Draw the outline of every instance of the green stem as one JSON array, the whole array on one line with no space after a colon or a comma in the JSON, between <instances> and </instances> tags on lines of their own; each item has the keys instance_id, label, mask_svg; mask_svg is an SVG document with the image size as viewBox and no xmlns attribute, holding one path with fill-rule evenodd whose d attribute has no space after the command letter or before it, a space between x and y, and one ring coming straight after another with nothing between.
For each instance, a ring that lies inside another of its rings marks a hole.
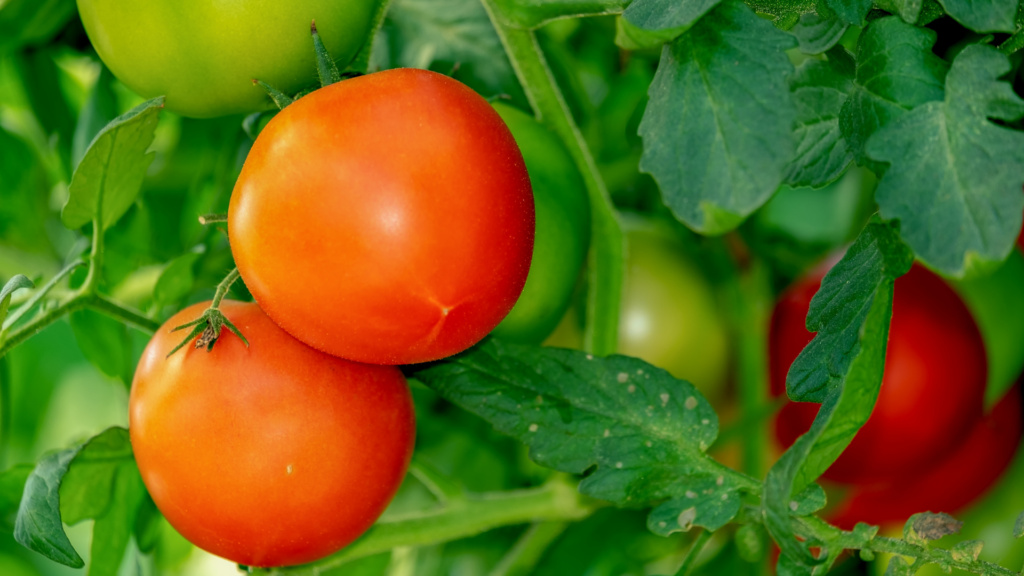
<instances>
[{"instance_id":1,"label":"green stem","mask_svg":"<svg viewBox=\"0 0 1024 576\"><path fill-rule=\"evenodd\" d=\"M695 564L697 559L704 548L710 540L713 532L706 530L701 530L688 551L679 570L675 574L675 576L687 576L690 572Z\"/></svg>"},{"instance_id":2,"label":"green stem","mask_svg":"<svg viewBox=\"0 0 1024 576\"><path fill-rule=\"evenodd\" d=\"M93 239L90 257L88 274L82 288L82 292L95 293L99 286L102 273L103 258L104 252L104 234L101 216L98 214L93 220ZM102 202L102 196L99 201Z\"/></svg>"},{"instance_id":3,"label":"green stem","mask_svg":"<svg viewBox=\"0 0 1024 576\"><path fill-rule=\"evenodd\" d=\"M5 330L11 327L23 316L37 304L64 278L77 268L86 263L84 260L76 260L61 270L48 282L41 288L32 294L32 296L6 319L3 324L3 329ZM78 294L77 292L67 299L70 300L74 299Z\"/></svg>"},{"instance_id":4,"label":"green stem","mask_svg":"<svg viewBox=\"0 0 1024 576\"><path fill-rule=\"evenodd\" d=\"M159 329L160 323L145 316L141 313L132 309L117 303L102 295L96 294L85 301L85 306L131 325L145 332L154 333Z\"/></svg>"},{"instance_id":5,"label":"green stem","mask_svg":"<svg viewBox=\"0 0 1024 576\"><path fill-rule=\"evenodd\" d=\"M11 373L8 358L0 356L0 470L6 470L7 466L7 455L10 442L12 409L11 408Z\"/></svg>"},{"instance_id":6,"label":"green stem","mask_svg":"<svg viewBox=\"0 0 1024 576\"><path fill-rule=\"evenodd\" d=\"M496 0L503 22L511 26L527 29L534 29L541 26L547 22L557 19L606 15L622 13L631 0Z\"/></svg>"},{"instance_id":7,"label":"green stem","mask_svg":"<svg viewBox=\"0 0 1024 576\"><path fill-rule=\"evenodd\" d=\"M557 538L565 531L570 523L563 521L538 522L529 527L520 537L515 544L492 570L489 576L518 576L530 574L541 559L544 553Z\"/></svg>"},{"instance_id":8,"label":"green stem","mask_svg":"<svg viewBox=\"0 0 1024 576\"><path fill-rule=\"evenodd\" d=\"M226 296L234 282L239 278L240 274L236 266L217 286L210 308L211 309L219 309L219 305Z\"/></svg>"},{"instance_id":9,"label":"green stem","mask_svg":"<svg viewBox=\"0 0 1024 576\"><path fill-rule=\"evenodd\" d=\"M396 547L425 546L470 537L498 527L541 521L574 521L588 516L594 509L585 503L573 485L559 479L537 488L504 492L464 495L450 500L442 507L376 524L358 540L335 555L311 564L290 568L256 570L257 574L270 575L293 574L317 574L325 572L352 560L388 551Z\"/></svg>"},{"instance_id":10,"label":"green stem","mask_svg":"<svg viewBox=\"0 0 1024 576\"><path fill-rule=\"evenodd\" d=\"M482 0L487 10L537 118L558 135L567 147L585 182L590 202L592 220L590 253L588 259L588 283L587 322L584 347L591 353L602 356L615 353L617 349L619 310L623 277L623 261L625 242L617 214L598 169L559 89L533 31L508 25L507 11L511 5L499 4L500 0ZM560 10L577 7L580 3L556 2Z\"/></svg>"}]
</instances>

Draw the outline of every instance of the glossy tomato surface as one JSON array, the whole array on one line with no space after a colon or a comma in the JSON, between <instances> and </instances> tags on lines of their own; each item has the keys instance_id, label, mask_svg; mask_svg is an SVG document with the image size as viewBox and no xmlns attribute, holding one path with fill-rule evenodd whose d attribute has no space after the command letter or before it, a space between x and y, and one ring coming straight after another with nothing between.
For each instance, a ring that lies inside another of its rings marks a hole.
<instances>
[{"instance_id":1,"label":"glossy tomato surface","mask_svg":"<svg viewBox=\"0 0 1024 576\"><path fill-rule=\"evenodd\" d=\"M536 228L532 262L529 275L522 293L513 309L492 333L499 338L522 343L540 343L552 332L568 308L580 270L586 257L590 232L590 215L588 198L583 181L569 153L558 137L530 115L508 105L496 103L494 107L510 129L524 156L532 187L535 205Z\"/></svg>"},{"instance_id":2,"label":"glossy tomato surface","mask_svg":"<svg viewBox=\"0 0 1024 576\"><path fill-rule=\"evenodd\" d=\"M845 451L824 475L827 479L860 484L890 481L933 463L961 443L982 416L987 373L986 354L980 333L964 303L941 278L916 264L910 272L896 281L884 376L879 396L871 416ZM770 370L773 395L784 395L786 374L791 363L814 335L805 329L805 319L810 302L825 272L820 272L799 282L784 293L777 304L772 318L770 344ZM776 419L776 433L780 442L786 447L808 429L819 408L819 404L791 402L785 405Z\"/></svg>"},{"instance_id":3,"label":"glossy tomato surface","mask_svg":"<svg viewBox=\"0 0 1024 576\"><path fill-rule=\"evenodd\" d=\"M170 328L198 317L209 303L197 304L179 312L160 328L145 350L135 374L130 397L130 435L139 470L154 502L175 529L202 549L248 566L278 566L306 563L339 550L368 529L388 505L404 477L414 447L415 421L410 391L397 368L354 363L316 351L286 334L254 304L225 301L220 308L251 342L248 348L226 329L211 352L187 346L166 358L183 336Z\"/></svg>"},{"instance_id":4,"label":"glossy tomato surface","mask_svg":"<svg viewBox=\"0 0 1024 576\"><path fill-rule=\"evenodd\" d=\"M314 18L325 46L341 67L350 61L367 39L371 20L380 0L249 0L229 2L206 0L150 0L134 3L117 0L77 0L79 12L93 47L113 74L134 91L147 98L165 94L167 108L182 115L203 118L262 110L272 106L268 95L251 81L256 77L291 95L317 80L310 24Z\"/></svg>"},{"instance_id":5,"label":"glossy tomato surface","mask_svg":"<svg viewBox=\"0 0 1024 576\"><path fill-rule=\"evenodd\" d=\"M626 219L628 250L620 316L618 349L620 353L640 358L667 370L676 377L690 381L707 397L713 401L724 393L728 369L728 340L725 325L712 286L697 264L685 251L679 240L674 235L643 220Z\"/></svg>"},{"instance_id":6,"label":"glossy tomato surface","mask_svg":"<svg viewBox=\"0 0 1024 576\"><path fill-rule=\"evenodd\" d=\"M1008 391L985 418L977 423L967 437L958 446L947 453L933 466L918 471L894 484L855 488L845 500L829 516L830 521L845 529L852 529L857 522L866 522L870 524L903 524L912 514L928 511L955 514L979 498L993 486L1010 464L1020 444L1022 429L1022 402L1020 386L1016 385Z\"/></svg>"},{"instance_id":7,"label":"glossy tomato surface","mask_svg":"<svg viewBox=\"0 0 1024 576\"><path fill-rule=\"evenodd\" d=\"M395 69L343 81L304 96L278 114L260 134L248 156L231 198L228 224L233 255L243 279L263 309L289 333L317 349L352 360L378 364L404 364L430 361L458 353L483 338L509 313L521 292L529 271L534 239L534 206L527 169L513 137L497 112L480 96L457 81L437 73L413 69Z\"/></svg>"}]
</instances>

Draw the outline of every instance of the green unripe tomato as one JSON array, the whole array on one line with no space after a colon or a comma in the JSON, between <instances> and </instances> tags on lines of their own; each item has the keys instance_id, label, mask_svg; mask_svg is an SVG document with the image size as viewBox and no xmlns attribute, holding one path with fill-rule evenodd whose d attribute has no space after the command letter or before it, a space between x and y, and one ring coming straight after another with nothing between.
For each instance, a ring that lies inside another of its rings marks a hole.
<instances>
[{"instance_id":1,"label":"green unripe tomato","mask_svg":"<svg viewBox=\"0 0 1024 576\"><path fill-rule=\"evenodd\" d=\"M532 263L524 289L514 308L492 333L499 338L520 343L540 343L553 331L569 306L575 284L588 249L590 226L589 204L583 181L571 157L559 138L531 116L511 106L496 103L494 107L509 127L523 155L531 182L535 204L536 226Z\"/></svg>"},{"instance_id":2,"label":"green unripe tomato","mask_svg":"<svg viewBox=\"0 0 1024 576\"><path fill-rule=\"evenodd\" d=\"M726 325L719 308L713 288L697 264L688 257L677 238L642 220L624 219L628 249L620 316L618 349L620 353L637 357L667 370L676 377L690 381L713 402L723 396L728 369L728 341Z\"/></svg>"},{"instance_id":3,"label":"green unripe tomato","mask_svg":"<svg viewBox=\"0 0 1024 576\"><path fill-rule=\"evenodd\" d=\"M379 0L242 0L220 3L209 0L149 0L132 5L122 0L77 0L80 16L92 43L102 60L118 79L145 98L165 95L167 109L185 116L203 118L264 110L272 104L265 92L253 84L252 79L263 80L289 95L316 81L316 68L310 25L313 18L328 51L341 66L348 62L365 42Z\"/></svg>"}]
</instances>

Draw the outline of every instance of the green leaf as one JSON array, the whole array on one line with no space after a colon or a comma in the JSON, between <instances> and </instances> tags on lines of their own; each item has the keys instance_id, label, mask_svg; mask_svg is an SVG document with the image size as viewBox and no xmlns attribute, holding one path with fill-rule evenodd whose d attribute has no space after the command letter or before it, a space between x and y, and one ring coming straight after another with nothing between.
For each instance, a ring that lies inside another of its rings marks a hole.
<instances>
[{"instance_id":1,"label":"green leaf","mask_svg":"<svg viewBox=\"0 0 1024 576\"><path fill-rule=\"evenodd\" d=\"M761 561L764 557L767 550L766 534L762 525L753 523L749 524L744 524L737 529L735 535L736 550L739 556L744 560L750 563L756 563Z\"/></svg>"},{"instance_id":2,"label":"green leaf","mask_svg":"<svg viewBox=\"0 0 1024 576\"><path fill-rule=\"evenodd\" d=\"M76 3L72 0L9 0L0 4L0 53L12 51L23 46L37 44L48 41L63 28L76 12Z\"/></svg>"},{"instance_id":3,"label":"green leaf","mask_svg":"<svg viewBox=\"0 0 1024 576\"><path fill-rule=\"evenodd\" d=\"M940 539L946 536L958 534L964 523L945 513L924 512L913 515L905 524L903 530L903 536L905 540L913 544L926 546L928 542Z\"/></svg>"},{"instance_id":4,"label":"green leaf","mask_svg":"<svg viewBox=\"0 0 1024 576\"><path fill-rule=\"evenodd\" d=\"M125 324L102 313L87 309L73 311L69 316L70 324L79 347L87 359L104 374L110 377L120 379L125 385L130 385L134 373L132 347L132 342Z\"/></svg>"},{"instance_id":5,"label":"green leaf","mask_svg":"<svg viewBox=\"0 0 1024 576\"><path fill-rule=\"evenodd\" d=\"M15 291L19 289L26 288L30 289L35 287L34 283L24 275L17 274L6 283L0 291L0 324L2 324L7 315L11 299Z\"/></svg>"},{"instance_id":6,"label":"green leaf","mask_svg":"<svg viewBox=\"0 0 1024 576\"><path fill-rule=\"evenodd\" d=\"M1011 85L997 79L1011 69L1007 57L989 46L972 45L964 49L956 58L946 80L945 101L924 104L892 122L873 136L866 147L869 157L890 164L875 193L883 218L901 220L900 235L924 263L950 277L964 277L981 265L993 266L1007 257L1021 228L1024 206L1024 133L993 124L989 118L1013 121L1024 117L1024 101L1014 94Z\"/></svg>"},{"instance_id":7,"label":"green leaf","mask_svg":"<svg viewBox=\"0 0 1024 576\"><path fill-rule=\"evenodd\" d=\"M812 300L807 318L808 330L818 333L792 364L787 379L787 392L794 401L821 402L822 406L809 431L799 438L771 468L766 478L763 500L766 527L785 554L805 565L817 563L804 546L793 538L790 523L794 496L799 494L836 460L872 412L882 380L895 279L908 271L913 261L912 255L899 239L897 227L872 220L844 256L825 276L819 290Z\"/></svg>"},{"instance_id":8,"label":"green leaf","mask_svg":"<svg viewBox=\"0 0 1024 576\"><path fill-rule=\"evenodd\" d=\"M853 153L857 162L879 171L870 161L863 150L870 135L907 110L930 101L941 100L944 96L943 81L949 66L931 51L937 37L934 31L906 24L897 17L891 16L874 21L866 28L859 41L856 59L857 67L855 85L840 113L840 126L848 147Z\"/></svg>"},{"instance_id":9,"label":"green leaf","mask_svg":"<svg viewBox=\"0 0 1024 576\"><path fill-rule=\"evenodd\" d=\"M909 564L900 556L895 556L890 561L883 576L913 576L917 571L918 566L916 564Z\"/></svg>"},{"instance_id":10,"label":"green leaf","mask_svg":"<svg viewBox=\"0 0 1024 576\"><path fill-rule=\"evenodd\" d=\"M657 180L665 202L682 222L704 234L722 233L733 228L770 198L784 178L784 171L793 154L792 126L796 115L785 78L794 69L784 51L796 45L793 36L780 31L737 0L726 0L705 15L700 26L691 29L664 48L656 76L649 90L650 99L639 128L645 146L639 167Z\"/></svg>"},{"instance_id":11,"label":"green leaf","mask_svg":"<svg viewBox=\"0 0 1024 576\"><path fill-rule=\"evenodd\" d=\"M71 229L76 229L98 218L104 230L115 224L134 202L146 172L155 155L146 152L153 140L159 111L163 106L163 97L157 97L142 104L118 117L101 130L93 140L75 172L69 187L69 197L61 215L64 225Z\"/></svg>"},{"instance_id":12,"label":"green leaf","mask_svg":"<svg viewBox=\"0 0 1024 576\"><path fill-rule=\"evenodd\" d=\"M13 532L17 514L26 482L34 467L30 464L18 464L0 474L0 530L9 533Z\"/></svg>"},{"instance_id":13,"label":"green leaf","mask_svg":"<svg viewBox=\"0 0 1024 576\"><path fill-rule=\"evenodd\" d=\"M835 12L839 19L849 24L860 26L864 26L866 22L866 17L872 6L872 0L826 0L827 6Z\"/></svg>"},{"instance_id":14,"label":"green leaf","mask_svg":"<svg viewBox=\"0 0 1024 576\"><path fill-rule=\"evenodd\" d=\"M849 25L837 18L831 17L824 17L815 12L809 12L801 15L799 21L790 32L797 38L801 52L808 54L820 54L827 51L839 42Z\"/></svg>"},{"instance_id":15,"label":"green leaf","mask_svg":"<svg viewBox=\"0 0 1024 576\"><path fill-rule=\"evenodd\" d=\"M79 114L72 142L72 167L77 168L84 156L91 142L102 129L117 116L117 105L112 86L113 76L107 68L101 65L101 73L90 91L84 106Z\"/></svg>"},{"instance_id":16,"label":"green leaf","mask_svg":"<svg viewBox=\"0 0 1024 576\"><path fill-rule=\"evenodd\" d=\"M839 178L853 162L853 155L847 147L839 125L840 112L854 86L855 64L851 55L841 46L836 46L827 52L828 60L807 59L788 80L797 110L797 115L794 133L797 140L796 154L787 171L787 183L794 186L806 186L821 187Z\"/></svg>"},{"instance_id":17,"label":"green leaf","mask_svg":"<svg viewBox=\"0 0 1024 576\"><path fill-rule=\"evenodd\" d=\"M699 525L713 531L730 520L740 508L740 491L755 489L757 483L722 466L705 454L717 436L719 419L694 386L638 359L615 355L602 359L579 351L512 345L491 338L465 352L439 363L410 368L412 375L454 403L492 423L497 430L529 444L531 458L543 466L578 474L594 468L578 487L583 494L621 504L635 505L668 499L649 516L649 527L661 535Z\"/></svg>"},{"instance_id":18,"label":"green leaf","mask_svg":"<svg viewBox=\"0 0 1024 576\"><path fill-rule=\"evenodd\" d=\"M35 467L26 482L15 525L14 537L22 545L56 562L75 568L84 567L84 562L68 540L61 523L59 490L61 483L70 463L82 448L83 444L72 448L47 455Z\"/></svg>"},{"instance_id":19,"label":"green leaf","mask_svg":"<svg viewBox=\"0 0 1024 576\"><path fill-rule=\"evenodd\" d=\"M782 553L777 560L776 571L777 576L811 576L812 572L811 568L806 566L795 560L789 555Z\"/></svg>"},{"instance_id":20,"label":"green leaf","mask_svg":"<svg viewBox=\"0 0 1024 576\"><path fill-rule=\"evenodd\" d=\"M819 485L815 483L811 483L792 499L789 506L792 516L806 516L814 513L824 508L827 502L826 494L823 488Z\"/></svg>"},{"instance_id":21,"label":"green leaf","mask_svg":"<svg viewBox=\"0 0 1024 576\"><path fill-rule=\"evenodd\" d=\"M153 299L159 305L167 305L177 303L190 293L195 283L193 268L195 263L205 250L205 245L199 245L196 250L187 253L172 260L162 272L153 290Z\"/></svg>"},{"instance_id":22,"label":"green leaf","mask_svg":"<svg viewBox=\"0 0 1024 576\"><path fill-rule=\"evenodd\" d=\"M972 562L977 561L984 547L984 542L980 540L968 540L957 543L951 550L951 554L954 560L958 562Z\"/></svg>"},{"instance_id":23,"label":"green leaf","mask_svg":"<svg viewBox=\"0 0 1024 576\"><path fill-rule=\"evenodd\" d=\"M638 50L658 47L672 40L682 33L682 30L670 30L648 31L636 26L620 16L616 18L616 29L615 44L625 50Z\"/></svg>"},{"instance_id":24,"label":"green leaf","mask_svg":"<svg viewBox=\"0 0 1024 576\"><path fill-rule=\"evenodd\" d=\"M913 24L916 23L920 15L923 5L923 0L893 0L898 11L897 13L903 21L909 24Z\"/></svg>"},{"instance_id":25,"label":"green leaf","mask_svg":"<svg viewBox=\"0 0 1024 576\"><path fill-rule=\"evenodd\" d=\"M171 526L160 512L148 494L144 494L139 506L134 529L135 538L141 552L154 555L156 566L162 570L172 570L183 562L191 553L193 546Z\"/></svg>"},{"instance_id":26,"label":"green leaf","mask_svg":"<svg viewBox=\"0 0 1024 576\"><path fill-rule=\"evenodd\" d=\"M1015 522L1013 530L1013 536L1018 539L1024 536L1024 512L1021 512L1018 516Z\"/></svg>"},{"instance_id":27,"label":"green leaf","mask_svg":"<svg viewBox=\"0 0 1024 576\"><path fill-rule=\"evenodd\" d=\"M695 0L691 2L679 2L675 0L635 0L622 12L622 18L639 29L650 32L667 32L673 34L665 40L675 37L689 29L693 24L717 5L722 0Z\"/></svg>"},{"instance_id":28,"label":"green leaf","mask_svg":"<svg viewBox=\"0 0 1024 576\"><path fill-rule=\"evenodd\" d=\"M990 32L1015 32L1015 21L1019 0L939 0L949 15L969 29L979 33Z\"/></svg>"}]
</instances>

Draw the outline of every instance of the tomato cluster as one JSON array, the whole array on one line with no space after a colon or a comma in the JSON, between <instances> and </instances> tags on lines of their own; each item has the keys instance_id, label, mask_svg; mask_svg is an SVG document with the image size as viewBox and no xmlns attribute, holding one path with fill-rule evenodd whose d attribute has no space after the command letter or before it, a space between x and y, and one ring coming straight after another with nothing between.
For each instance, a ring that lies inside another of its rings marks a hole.
<instances>
[{"instance_id":1,"label":"tomato cluster","mask_svg":"<svg viewBox=\"0 0 1024 576\"><path fill-rule=\"evenodd\" d=\"M156 505L179 532L202 548L245 565L274 566L305 563L334 552L361 535L385 509L404 477L414 446L415 421L408 385L395 365L431 361L460 352L483 338L511 311L526 283L534 247L534 201L526 163L501 115L472 90L447 76L420 70L398 68L331 84L290 104L263 129L248 156L231 198L227 226L238 271L259 304L223 303L218 310L252 345L228 333L207 354L190 347L175 355L173 328L201 314L204 305L193 306L172 317L150 342L134 377L130 405L130 431L140 471ZM577 272L563 272L565 258L578 270L586 250L586 219L565 230L561 222L587 205L581 188L562 190L566 177L537 169L535 179L556 179L541 197L542 239L555 243L558 233L576 242L555 263L541 259L539 283L569 298ZM565 305L557 302L549 311L527 302L508 330L542 339ZM524 132L544 129L520 112L503 110ZM547 304L549 293L530 296Z\"/></svg>"},{"instance_id":2,"label":"tomato cluster","mask_svg":"<svg viewBox=\"0 0 1024 576\"><path fill-rule=\"evenodd\" d=\"M948 284L931 272L916 264L910 272L896 281L885 369L881 390L870 418L843 453L822 476L845 489L846 495L832 511L832 520L848 528L857 522L882 523L902 521L914 513L926 510L956 512L988 489L1010 463L1020 441L1022 426L1020 387L1013 387L987 414L983 410L989 362L983 337L968 307ZM826 271L821 268L785 291L777 302L771 325L770 356L771 391L774 396L785 395L787 370L802 349L814 336L804 325L809 305ZM775 434L781 445L788 446L809 428L818 410L818 404L788 402L775 418Z\"/></svg>"}]
</instances>

